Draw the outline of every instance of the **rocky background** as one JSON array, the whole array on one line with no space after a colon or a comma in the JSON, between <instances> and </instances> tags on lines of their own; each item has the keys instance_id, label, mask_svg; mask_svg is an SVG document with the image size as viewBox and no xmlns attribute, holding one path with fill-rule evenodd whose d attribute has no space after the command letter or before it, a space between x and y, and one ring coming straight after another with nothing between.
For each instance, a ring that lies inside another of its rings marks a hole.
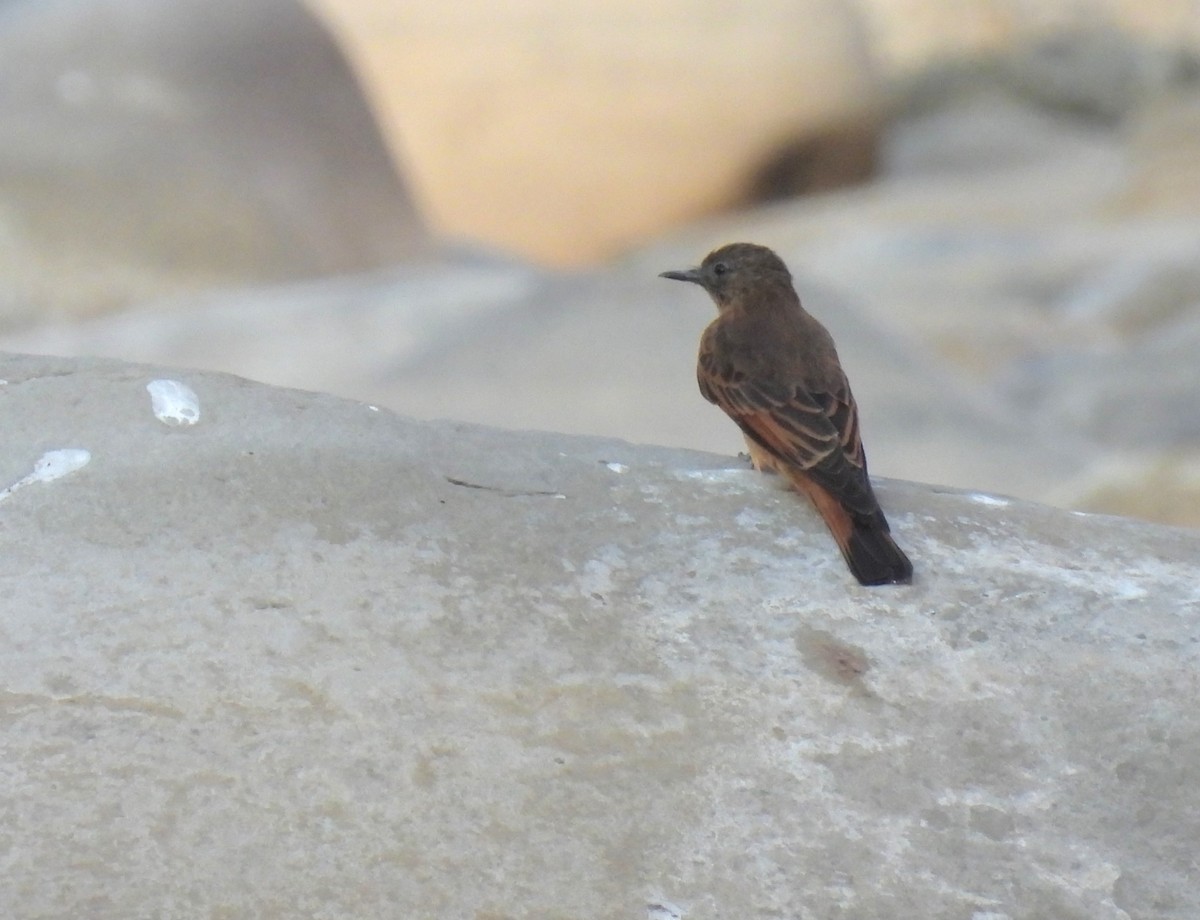
<instances>
[{"instance_id":1,"label":"rocky background","mask_svg":"<svg viewBox=\"0 0 1200 920\"><path fill-rule=\"evenodd\" d=\"M1053 503L1183 524L1200 522L1200 307L1200 68L1196 22L1170 4L1075 4L1029 13L1012 4L781 2L747 5L735 29L691 4L491 7L270 0L255 5L66 0L7 4L0 26L0 164L0 349L98 355L224 370L265 381L338 393L414 414L731 452L739 445L729 422L695 395L693 345L712 312L704 297L657 280L659 270L695 263L710 246L739 237L772 245L791 263L808 306L834 330L864 413L872 468L885 476L998 491Z\"/></svg>"},{"instance_id":2,"label":"rocky background","mask_svg":"<svg viewBox=\"0 0 1200 920\"><path fill-rule=\"evenodd\" d=\"M0 718L0 905L20 917L535 917L706 920L725 917L1195 920L1198 765L1200 481L1200 31L1193 3L822 0L711 6L703 3L457 4L268 0L11 0L0 4ZM807 306L833 330L863 411L867 447L889 518L918 571L913 587L870 591L853 585L813 512L735 458L741 439L694 388L694 344L713 311L703 293L656 278L735 238L769 243L790 262Z\"/></svg>"}]
</instances>

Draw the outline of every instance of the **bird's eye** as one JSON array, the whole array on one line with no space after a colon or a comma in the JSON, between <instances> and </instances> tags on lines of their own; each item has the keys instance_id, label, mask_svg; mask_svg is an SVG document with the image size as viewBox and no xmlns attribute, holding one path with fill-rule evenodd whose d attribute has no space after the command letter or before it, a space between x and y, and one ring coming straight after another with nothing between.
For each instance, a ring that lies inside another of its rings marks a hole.
<instances>
[{"instance_id":1,"label":"bird's eye","mask_svg":"<svg viewBox=\"0 0 1200 920\"><path fill-rule=\"evenodd\" d=\"M720 276L726 274L728 271L728 266L722 262L716 262L712 268L713 274Z\"/></svg>"}]
</instances>

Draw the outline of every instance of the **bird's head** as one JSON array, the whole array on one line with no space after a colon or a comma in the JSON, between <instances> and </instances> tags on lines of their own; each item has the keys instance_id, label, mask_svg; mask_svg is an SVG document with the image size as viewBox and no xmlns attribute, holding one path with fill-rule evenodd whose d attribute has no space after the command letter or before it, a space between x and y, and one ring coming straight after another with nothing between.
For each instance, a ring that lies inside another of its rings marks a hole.
<instances>
[{"instance_id":1,"label":"bird's head","mask_svg":"<svg viewBox=\"0 0 1200 920\"><path fill-rule=\"evenodd\" d=\"M755 290L778 285L791 289L791 275L783 261L770 248L750 243L733 243L721 247L709 253L698 267L686 270L662 272L660 277L698 284L708 292L721 311L743 300L743 295Z\"/></svg>"}]
</instances>

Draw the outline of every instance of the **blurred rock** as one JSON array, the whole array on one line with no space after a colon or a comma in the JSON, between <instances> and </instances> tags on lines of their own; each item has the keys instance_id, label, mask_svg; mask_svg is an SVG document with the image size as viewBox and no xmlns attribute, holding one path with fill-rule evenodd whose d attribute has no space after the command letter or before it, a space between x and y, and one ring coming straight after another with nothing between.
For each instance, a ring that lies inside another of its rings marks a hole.
<instances>
[{"instance_id":1,"label":"blurred rock","mask_svg":"<svg viewBox=\"0 0 1200 920\"><path fill-rule=\"evenodd\" d=\"M0 452L0 492L0 579L6 795L0 897L14 917L357 916L470 917L717 918L740 916L991 917L1188 920L1200 914L1194 871L1200 753L1195 570L1200 534L895 482L880 482L880 496L919 573L913 588L863 589L853 584L814 513L768 478L709 455L558 435L516 434L458 424L419 424L330 397L268 388L233 378L141 366L0 356L6 434ZM154 416L146 384L174 378L197 394L198 424L168 426ZM69 472L38 459L59 448L90 451L90 462Z\"/></svg>"},{"instance_id":2,"label":"blurred rock","mask_svg":"<svg viewBox=\"0 0 1200 920\"><path fill-rule=\"evenodd\" d=\"M1065 66L1058 67L1039 50L1030 72L1044 88L1066 85L1078 96L1096 95L1098 89L1124 94L1153 71L1143 64L1172 57L1177 46L1200 52L1200 20L1187 0L1087 0L1083 2L1013 3L1008 0L864 0L858 5L870 24L876 61L887 75L909 74L940 65L947 59L1001 55L1015 49L1037 47L1054 52ZM1131 43L1152 51L1142 57L1129 55ZM1089 70L1094 85L1089 88L1080 76ZM1127 79L1123 82L1114 76L1124 67Z\"/></svg>"},{"instance_id":3,"label":"blurred rock","mask_svg":"<svg viewBox=\"0 0 1200 920\"><path fill-rule=\"evenodd\" d=\"M320 25L295 0L157 2L153 0L49 0L5 5L0 24L0 275L0 327L10 327L52 313L101 313L170 292L220 284L272 281L376 267L423 251L424 232L344 59Z\"/></svg>"},{"instance_id":4,"label":"blurred rock","mask_svg":"<svg viewBox=\"0 0 1200 920\"><path fill-rule=\"evenodd\" d=\"M1005 59L1002 80L1043 106L1091 117L1119 120L1137 111L1166 89L1184 83L1196 84L1200 74L1196 53L1200 48L1185 50L1172 35L1166 45L1141 41L1119 28L1093 26L1068 30L1028 44L1019 45L1012 56Z\"/></svg>"},{"instance_id":5,"label":"blurred rock","mask_svg":"<svg viewBox=\"0 0 1200 920\"><path fill-rule=\"evenodd\" d=\"M560 264L586 264L694 218L721 211L778 185L770 180L782 173L788 187L826 187L838 177L859 178L870 166L878 128L878 88L862 24L854 8L837 0L794 0L727 5L680 0L650 4L613 0L568 4L542 0L510 6L482 2L381 4L359 0L316 0L313 5L331 24L364 81L386 133L427 213L440 231Z\"/></svg>"},{"instance_id":6,"label":"blurred rock","mask_svg":"<svg viewBox=\"0 0 1200 920\"><path fill-rule=\"evenodd\" d=\"M874 473L992 491L1074 507L1200 524L1194 481L1200 480L1200 366L1193 358L1200 305L1200 99L1182 68L1129 98L1145 99L1117 120L1059 97L1041 100L1008 77L983 84L929 83L943 92L897 108L880 157L881 176L867 186L793 200L701 223L629 252L609 267L573 274L544 272L518 262L456 251L375 273L273 288L239 289L152 300L140 310L75 326L63 322L0 338L0 349L119 357L226 370L275 383L329 391L425 417L450 417L499 425L595 434L732 453L742 448L734 426L696 394L693 373L696 341L713 310L701 294L676 289L655 277L662 269L693 264L712 246L740 238L772 245L793 266L804 302L833 330L860 404ZM786 190L792 178L782 162L759 191Z\"/></svg>"},{"instance_id":7,"label":"blurred rock","mask_svg":"<svg viewBox=\"0 0 1200 920\"><path fill-rule=\"evenodd\" d=\"M1093 23L1079 23L1053 31L1036 31L1013 39L986 53L965 53L961 48L955 55L930 61L927 66L901 79L896 99L908 111L945 107L949 100L962 104L971 97L1000 90L1044 110L1087 120L1115 123L1138 112L1163 93L1183 85L1195 88L1200 80L1200 42L1188 48L1177 34L1160 43L1103 20Z\"/></svg>"},{"instance_id":8,"label":"blurred rock","mask_svg":"<svg viewBox=\"0 0 1200 920\"><path fill-rule=\"evenodd\" d=\"M394 399L402 406L407 395L392 388L392 378L406 366L447 341L465 335L488 316L528 297L543 284L541 273L525 265L472 255L432 259L369 274L249 289L222 289L157 301L120 314L83 321L51 323L0 338L1 347L46 354L104 356L227 371L278 384L325 391L386 405Z\"/></svg>"},{"instance_id":9,"label":"blurred rock","mask_svg":"<svg viewBox=\"0 0 1200 920\"><path fill-rule=\"evenodd\" d=\"M702 292L672 286L656 276L663 269L693 264L700 256L675 253L649 265L643 257L611 271L552 275L509 263L463 256L387 274L263 291L224 292L83 323L54 325L0 338L0 348L41 353L99 355L231 371L274 383L335 392L425 418L450 418L507 427L614 436L641 442L735 453L745 448L735 425L699 395L694 377L699 334L716 313ZM1069 504L1089 480L1094 450L1083 442L1029 425L986 391L957 376L932 353L902 334L887 334L844 297L801 277L806 305L833 331L859 403L873 472Z\"/></svg>"},{"instance_id":10,"label":"blurred rock","mask_svg":"<svg viewBox=\"0 0 1200 920\"><path fill-rule=\"evenodd\" d=\"M783 254L794 268L850 294L885 328L906 332L983 382L1046 332L1046 299L1059 296L1118 255L1160 259L1190 250L1200 234L1177 220L1164 223L1143 220L1128 226L1101 218L1125 174L1125 153L1118 130L1054 117L1038 107L995 92L926 112L895 124L886 140L882 175L867 186L734 215L686 230L637 254L656 262L700 254L729 239L758 239Z\"/></svg>"},{"instance_id":11,"label":"blurred rock","mask_svg":"<svg viewBox=\"0 0 1200 920\"><path fill-rule=\"evenodd\" d=\"M927 99L894 125L885 142L881 176L869 186L780 205L701 225L636 254L638 264L662 264L740 237L764 242L784 254L802 277L824 281L860 307L881 334L917 341L951 366L1045 439L1092 445L1086 477L1065 479L1071 506L1129 513L1180 523L1200 524L1196 488L1200 437L1200 365L1194 359L1200 310L1200 164L1188 151L1200 151L1200 93L1188 93L1185 80L1121 124L1055 111L996 85L965 94L950 91L939 107Z\"/></svg>"},{"instance_id":12,"label":"blurred rock","mask_svg":"<svg viewBox=\"0 0 1200 920\"><path fill-rule=\"evenodd\" d=\"M1113 216L1120 217L1153 214L1184 216L1194 219L1200 216L1200 86L1161 94L1129 119L1128 130L1133 172L1126 187L1113 203Z\"/></svg>"},{"instance_id":13,"label":"blurred rock","mask_svg":"<svg viewBox=\"0 0 1200 920\"><path fill-rule=\"evenodd\" d=\"M1192 444L1185 448L1153 446L1137 451L1130 451L1122 462L1109 464L1103 476L1096 477L1088 491L1076 498L1076 505L1082 509L1142 518L1182 526L1200 526L1200 450Z\"/></svg>"},{"instance_id":14,"label":"blurred rock","mask_svg":"<svg viewBox=\"0 0 1200 920\"><path fill-rule=\"evenodd\" d=\"M1200 374L1195 357L1200 354L1200 284L1193 288L1187 320L1165 324L1157 332L1118 339L1119 344L1088 348L1059 346L1010 369L1007 393L1014 402L1059 419L1075 430L1085 431L1098 443L1140 452L1200 446Z\"/></svg>"}]
</instances>

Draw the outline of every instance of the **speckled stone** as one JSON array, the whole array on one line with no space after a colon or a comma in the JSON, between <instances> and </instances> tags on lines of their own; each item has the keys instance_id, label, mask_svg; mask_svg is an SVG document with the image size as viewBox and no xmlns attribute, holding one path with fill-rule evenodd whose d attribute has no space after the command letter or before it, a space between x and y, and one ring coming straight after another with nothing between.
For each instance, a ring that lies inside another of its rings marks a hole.
<instances>
[{"instance_id":1,"label":"speckled stone","mask_svg":"<svg viewBox=\"0 0 1200 920\"><path fill-rule=\"evenodd\" d=\"M49 450L88 450L91 462L56 479L30 482L0 501L0 715L4 728L0 900L13 917L553 917L705 920L729 917L1192 918L1200 912L1194 869L1200 758L1197 699L1200 533L884 480L879 495L918 572L912 588L865 589L854 584L815 515L774 481L723 457L598 439L413 422L370 406L221 376L107 362L0 356L0 487L20 481ZM198 418L188 425L155 416L147 383L175 379L195 395Z\"/></svg>"}]
</instances>

